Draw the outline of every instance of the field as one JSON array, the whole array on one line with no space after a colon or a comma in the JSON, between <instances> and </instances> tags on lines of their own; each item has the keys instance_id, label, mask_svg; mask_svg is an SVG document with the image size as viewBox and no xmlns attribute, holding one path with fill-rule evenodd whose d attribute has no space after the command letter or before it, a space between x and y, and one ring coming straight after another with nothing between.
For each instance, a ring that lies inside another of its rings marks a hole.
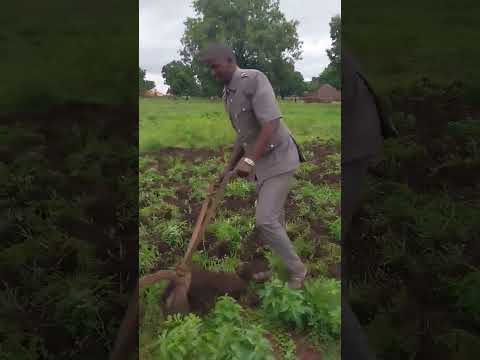
<instances>
[{"instance_id":1,"label":"field","mask_svg":"<svg viewBox=\"0 0 480 360\"><path fill-rule=\"evenodd\" d=\"M287 231L297 251L309 268L309 277L304 290L296 291L288 289L284 270L281 263L256 235L254 213L254 184L237 178L228 185L225 198L219 206L216 217L207 229L206 237L194 257L195 271L189 299L193 312L187 316L167 317L163 315L160 299L165 290L165 284L156 284L141 291L140 359L321 359L340 359L340 285L337 267L340 261L339 235L340 231L340 153L340 106L281 102L281 106L287 124L301 144L308 160L297 172L295 181L287 201ZM141 274L172 267L183 255L208 186L222 168L230 153L234 134L221 102L189 100L140 99L140 234L139 261ZM263 284L248 282L250 273L269 266L276 270L273 279Z\"/></svg>"}]
</instances>

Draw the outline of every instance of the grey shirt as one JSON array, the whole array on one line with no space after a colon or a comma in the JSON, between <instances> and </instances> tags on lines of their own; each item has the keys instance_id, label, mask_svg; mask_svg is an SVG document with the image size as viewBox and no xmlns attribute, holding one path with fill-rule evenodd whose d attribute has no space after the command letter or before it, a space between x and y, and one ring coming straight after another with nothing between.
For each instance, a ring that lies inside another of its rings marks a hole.
<instances>
[{"instance_id":1,"label":"grey shirt","mask_svg":"<svg viewBox=\"0 0 480 360\"><path fill-rule=\"evenodd\" d=\"M266 152L256 163L255 174L260 182L270 177L294 170L299 166L299 154L289 130L283 121L281 113L272 87L267 77L260 71L253 69L242 69L238 68L233 75L231 82L224 89L223 99L233 127L237 134L236 141L247 152L252 151L260 132L263 124L279 118L279 126L272 136Z\"/></svg>"},{"instance_id":2,"label":"grey shirt","mask_svg":"<svg viewBox=\"0 0 480 360\"><path fill-rule=\"evenodd\" d=\"M379 114L379 110L376 105L374 96L369 90L363 78L358 65L349 54L343 52L342 57L342 129L341 133L342 143L342 163L346 163L360 158L377 155L379 152L383 143L383 138L381 128L381 120Z\"/></svg>"}]
</instances>

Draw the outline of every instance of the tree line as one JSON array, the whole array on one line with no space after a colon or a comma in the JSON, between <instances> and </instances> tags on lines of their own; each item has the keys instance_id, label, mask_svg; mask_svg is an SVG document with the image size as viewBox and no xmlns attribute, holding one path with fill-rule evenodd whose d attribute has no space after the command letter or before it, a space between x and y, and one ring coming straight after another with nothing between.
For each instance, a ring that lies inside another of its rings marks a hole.
<instances>
[{"instance_id":1,"label":"tree line","mask_svg":"<svg viewBox=\"0 0 480 360\"><path fill-rule=\"evenodd\" d=\"M340 90L341 36L341 19L338 14L330 20L330 35L332 42L331 46L327 51L330 63L317 77L313 77L311 81L305 81L302 74L294 69L295 62L301 59L301 42L298 37L297 28L299 22L295 20L287 20L280 10L278 0L234 0L227 2L219 0L193 0L195 15L186 19L184 33L181 39L182 47L179 58L162 67L162 75L169 88L169 93L173 95L208 97L221 95L222 87L211 78L208 68L199 62L198 53L208 42L224 42L235 51L238 65L242 68L254 68L262 71L268 76L276 93L283 98L289 96L301 96L306 92L315 91L322 84L329 84ZM139 89L141 93L154 88L154 82L146 80L146 71L139 68Z\"/></svg>"}]
</instances>

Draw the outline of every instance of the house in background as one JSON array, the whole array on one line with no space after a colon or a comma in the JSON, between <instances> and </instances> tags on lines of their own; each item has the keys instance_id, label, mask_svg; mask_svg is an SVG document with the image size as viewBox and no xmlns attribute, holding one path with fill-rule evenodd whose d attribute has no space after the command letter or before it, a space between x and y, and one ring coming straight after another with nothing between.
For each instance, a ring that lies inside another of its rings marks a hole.
<instances>
[{"instance_id":1,"label":"house in background","mask_svg":"<svg viewBox=\"0 0 480 360\"><path fill-rule=\"evenodd\" d=\"M320 86L320 87L317 91L307 94L303 98L304 102L308 103L315 102L324 103L341 102L341 92L334 87L328 84L325 84Z\"/></svg>"},{"instance_id":2,"label":"house in background","mask_svg":"<svg viewBox=\"0 0 480 360\"><path fill-rule=\"evenodd\" d=\"M151 90L147 90L149 91L144 92L143 96L146 97L158 97L163 96L165 95L161 93L157 90L153 89Z\"/></svg>"}]
</instances>

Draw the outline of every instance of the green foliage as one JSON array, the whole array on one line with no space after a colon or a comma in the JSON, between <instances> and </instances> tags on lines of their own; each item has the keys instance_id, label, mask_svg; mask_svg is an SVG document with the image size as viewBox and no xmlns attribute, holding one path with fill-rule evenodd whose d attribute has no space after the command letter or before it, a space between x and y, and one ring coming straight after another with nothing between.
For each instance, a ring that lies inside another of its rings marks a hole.
<instances>
[{"instance_id":1,"label":"green foliage","mask_svg":"<svg viewBox=\"0 0 480 360\"><path fill-rule=\"evenodd\" d=\"M192 358L204 360L222 360L226 359L239 360L247 359L256 360L273 360L273 352L270 344L264 336L264 330L259 326L247 324L243 319L241 307L231 298L227 296L219 298L212 313L204 320L193 314L186 316L177 315L168 317L162 324L164 329L158 340L149 345L149 351L152 359L179 359Z\"/></svg>"},{"instance_id":2,"label":"green foliage","mask_svg":"<svg viewBox=\"0 0 480 360\"><path fill-rule=\"evenodd\" d=\"M202 177L208 177L220 173L223 169L225 165L224 165L219 157L215 157L209 159L205 161L195 162L195 165L191 169L195 176Z\"/></svg>"},{"instance_id":3,"label":"green foliage","mask_svg":"<svg viewBox=\"0 0 480 360\"><path fill-rule=\"evenodd\" d=\"M193 177L188 180L188 181L191 191L190 199L194 201L203 201L206 197L209 184L208 180L198 177Z\"/></svg>"},{"instance_id":4,"label":"green foliage","mask_svg":"<svg viewBox=\"0 0 480 360\"><path fill-rule=\"evenodd\" d=\"M169 245L173 248L182 248L185 244L185 235L187 228L187 221L179 221L176 219L159 223L155 226L153 231L158 234L160 234L160 238Z\"/></svg>"},{"instance_id":5,"label":"green foliage","mask_svg":"<svg viewBox=\"0 0 480 360\"><path fill-rule=\"evenodd\" d=\"M194 96L199 93L199 88L194 77L194 73L192 69L189 65L185 64L180 61L172 61L162 67L162 75L166 83L169 87L169 93L173 95L185 95Z\"/></svg>"},{"instance_id":6,"label":"green foliage","mask_svg":"<svg viewBox=\"0 0 480 360\"><path fill-rule=\"evenodd\" d=\"M190 65L201 84L202 96L208 96L220 94L220 88L211 77L209 70L205 65L200 64L197 58L199 48L203 49L209 41L221 41L229 45L234 49L239 66L245 68L254 68L263 70L269 77L275 89L283 83L281 77L289 67L300 55L300 44L297 33L298 21L287 21L280 9L278 2L270 0L257 0L253 2L246 2L238 0L227 2L217 2L213 3L195 0L193 4L195 16L186 20L186 29L182 39L183 49L181 53L183 62ZM278 67L284 71L277 71Z\"/></svg>"},{"instance_id":7,"label":"green foliage","mask_svg":"<svg viewBox=\"0 0 480 360\"><path fill-rule=\"evenodd\" d=\"M187 170L187 166L186 165L181 159L177 158L173 158L169 163L169 167L167 171L166 172L166 176L169 180L174 181L182 181L183 179L183 173Z\"/></svg>"},{"instance_id":8,"label":"green foliage","mask_svg":"<svg viewBox=\"0 0 480 360\"><path fill-rule=\"evenodd\" d=\"M316 219L320 216L328 220L335 217L336 210L339 205L340 199L340 191L333 188L325 184L315 185L307 181L299 181L293 192L295 201L305 205L300 207L300 214L308 218Z\"/></svg>"},{"instance_id":9,"label":"green foliage","mask_svg":"<svg viewBox=\"0 0 480 360\"><path fill-rule=\"evenodd\" d=\"M456 304L458 308L466 312L470 316L480 319L480 271L473 271L464 276L462 280L458 282L454 282L451 287L455 296L457 300Z\"/></svg>"},{"instance_id":10,"label":"green foliage","mask_svg":"<svg viewBox=\"0 0 480 360\"><path fill-rule=\"evenodd\" d=\"M315 77L311 80L317 84L319 84L315 87L320 87L321 85L328 84L332 86L337 89L341 89L341 84L340 75L338 71L336 66L329 64L318 77Z\"/></svg>"},{"instance_id":11,"label":"green foliage","mask_svg":"<svg viewBox=\"0 0 480 360\"><path fill-rule=\"evenodd\" d=\"M336 15L331 18L330 24L329 22L330 28L330 36L332 41L332 45L330 49L327 49L327 54L330 60L331 66L335 67L337 71L340 71L341 59L341 37L342 33L341 28L341 15Z\"/></svg>"},{"instance_id":12,"label":"green foliage","mask_svg":"<svg viewBox=\"0 0 480 360\"><path fill-rule=\"evenodd\" d=\"M291 289L278 279L273 279L271 282L267 283L264 289L259 292L262 300L262 310L272 319L279 320L287 325L291 325L299 329L305 329L308 322L309 309L306 305L304 297L302 293L296 290Z\"/></svg>"},{"instance_id":13,"label":"green foliage","mask_svg":"<svg viewBox=\"0 0 480 360\"><path fill-rule=\"evenodd\" d=\"M309 281L305 285L305 301L309 304L310 308L309 324L320 334L322 334L335 338L339 338L341 327L340 282L334 279L319 278Z\"/></svg>"},{"instance_id":14,"label":"green foliage","mask_svg":"<svg viewBox=\"0 0 480 360\"><path fill-rule=\"evenodd\" d=\"M193 254L192 262L199 264L206 270L214 272L220 272L235 273L236 269L240 262L240 260L236 257L227 256L222 258L210 257L203 252L199 251Z\"/></svg>"},{"instance_id":15,"label":"green foliage","mask_svg":"<svg viewBox=\"0 0 480 360\"><path fill-rule=\"evenodd\" d=\"M230 182L227 186L225 192L225 196L229 197L245 199L252 195L255 189L255 184L240 178L236 178Z\"/></svg>"},{"instance_id":16,"label":"green foliage","mask_svg":"<svg viewBox=\"0 0 480 360\"><path fill-rule=\"evenodd\" d=\"M152 81L146 80L146 70L139 68L139 93L142 94L149 90L151 90L155 88L155 83Z\"/></svg>"},{"instance_id":17,"label":"green foliage","mask_svg":"<svg viewBox=\"0 0 480 360\"><path fill-rule=\"evenodd\" d=\"M273 280L266 284L264 288L259 292L262 302L261 308L264 315L271 320L278 321L286 326L293 326L300 330L313 329L317 335L326 339L334 340L339 338L340 334L341 317L340 294L340 282L334 279L318 278L306 282L305 289L300 291L290 289L287 285L275 277Z\"/></svg>"},{"instance_id":18,"label":"green foliage","mask_svg":"<svg viewBox=\"0 0 480 360\"><path fill-rule=\"evenodd\" d=\"M306 177L313 172L318 170L319 168L320 167L312 162L306 162L301 164L296 173L297 176Z\"/></svg>"},{"instance_id":19,"label":"green foliage","mask_svg":"<svg viewBox=\"0 0 480 360\"><path fill-rule=\"evenodd\" d=\"M223 105L220 101L209 101L205 99L193 99L186 101L181 99L175 100L164 98L154 99L140 98L140 142L139 147L140 151L157 150L167 147L174 147L192 149L204 148L217 149L221 146L234 144L235 133L225 112ZM279 105L287 125L299 143L303 143L317 138L324 139L340 139L340 106L336 104L322 104L318 103L306 104L302 102L283 101L279 100ZM205 116L208 112L209 116Z\"/></svg>"},{"instance_id":20,"label":"green foliage","mask_svg":"<svg viewBox=\"0 0 480 360\"><path fill-rule=\"evenodd\" d=\"M139 242L139 270L141 275L148 273L155 267L159 260L159 254L157 249L154 245L149 243L141 238Z\"/></svg>"},{"instance_id":21,"label":"green foliage","mask_svg":"<svg viewBox=\"0 0 480 360\"><path fill-rule=\"evenodd\" d=\"M340 217L336 217L338 218L334 221L329 223L328 226L329 233L332 235L337 242L340 242L341 238L341 219Z\"/></svg>"},{"instance_id":22,"label":"green foliage","mask_svg":"<svg viewBox=\"0 0 480 360\"><path fill-rule=\"evenodd\" d=\"M139 328L140 358L144 359L144 355L147 355L144 348L145 344L149 343L153 340L158 338L161 334L163 322L165 320L160 301L161 301L164 290L166 289L167 283L163 281L158 283L150 285L144 288L140 289L139 299L140 309L140 326Z\"/></svg>"}]
</instances>

